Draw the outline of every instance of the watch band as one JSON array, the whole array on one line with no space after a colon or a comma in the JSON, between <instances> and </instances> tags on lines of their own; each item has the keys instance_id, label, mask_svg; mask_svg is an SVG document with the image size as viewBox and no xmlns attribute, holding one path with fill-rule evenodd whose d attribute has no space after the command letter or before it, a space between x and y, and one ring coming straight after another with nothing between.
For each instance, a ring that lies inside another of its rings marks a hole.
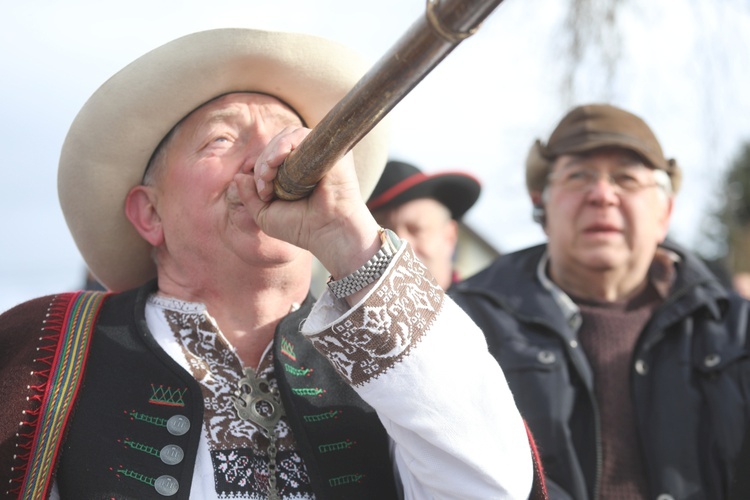
<instances>
[{"instance_id":1,"label":"watch band","mask_svg":"<svg viewBox=\"0 0 750 500\"><path fill-rule=\"evenodd\" d=\"M381 247L376 254L372 257L363 265L354 272L339 280L334 280L330 276L327 285L332 294L340 299L351 295L364 288L382 276L401 245L401 241L393 231L381 227L378 232L381 240Z\"/></svg>"}]
</instances>

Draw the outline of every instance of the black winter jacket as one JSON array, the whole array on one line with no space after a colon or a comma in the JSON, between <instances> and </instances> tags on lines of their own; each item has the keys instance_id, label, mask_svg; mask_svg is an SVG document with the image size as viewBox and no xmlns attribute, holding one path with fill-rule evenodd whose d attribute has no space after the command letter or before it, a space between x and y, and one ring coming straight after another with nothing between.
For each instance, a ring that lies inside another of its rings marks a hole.
<instances>
[{"instance_id":1,"label":"black winter jacket","mask_svg":"<svg viewBox=\"0 0 750 500\"><path fill-rule=\"evenodd\" d=\"M631 384L636 423L651 499L726 499L733 480L733 466L750 423L749 302L726 290L699 259L673 244L664 245L681 256L674 285L665 301L659 306L641 334L632 359ZM537 442L552 498L584 500L597 498L600 462L599 422L591 368L573 330L550 292L537 279L537 267L546 250L545 244L500 257L490 267L452 288L450 293L484 331L491 351L502 367L519 408Z\"/></svg>"}]
</instances>

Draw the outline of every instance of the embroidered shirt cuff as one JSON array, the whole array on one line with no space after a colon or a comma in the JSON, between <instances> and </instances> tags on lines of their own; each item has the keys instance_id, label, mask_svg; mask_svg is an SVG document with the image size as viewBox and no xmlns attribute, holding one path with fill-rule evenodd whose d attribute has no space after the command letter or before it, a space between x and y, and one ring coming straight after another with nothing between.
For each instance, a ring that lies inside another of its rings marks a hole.
<instances>
[{"instance_id":1,"label":"embroidered shirt cuff","mask_svg":"<svg viewBox=\"0 0 750 500\"><path fill-rule=\"evenodd\" d=\"M430 328L445 297L444 291L415 256L409 245L403 245L384 274L366 296L350 310L344 300L337 299L327 291L317 300L301 332L308 337L319 352L328 357L342 376L354 385L362 384L393 366L410 351Z\"/></svg>"}]
</instances>

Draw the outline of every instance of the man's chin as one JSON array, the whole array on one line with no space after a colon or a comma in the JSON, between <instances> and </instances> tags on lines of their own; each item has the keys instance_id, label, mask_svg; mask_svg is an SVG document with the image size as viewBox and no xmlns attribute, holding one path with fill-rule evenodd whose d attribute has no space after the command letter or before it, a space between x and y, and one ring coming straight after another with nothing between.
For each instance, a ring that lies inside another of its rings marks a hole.
<instances>
[{"instance_id":1,"label":"man's chin","mask_svg":"<svg viewBox=\"0 0 750 500\"><path fill-rule=\"evenodd\" d=\"M615 269L623 265L625 258L621 251L610 248L596 248L583 253L580 259L583 264L590 269L604 272Z\"/></svg>"}]
</instances>

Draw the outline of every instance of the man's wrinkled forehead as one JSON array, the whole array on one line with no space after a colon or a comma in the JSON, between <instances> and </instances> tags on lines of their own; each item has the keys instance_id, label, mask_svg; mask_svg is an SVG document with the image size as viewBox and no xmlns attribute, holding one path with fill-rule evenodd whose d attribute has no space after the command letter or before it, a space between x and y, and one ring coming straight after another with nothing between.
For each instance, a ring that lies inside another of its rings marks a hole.
<instances>
[{"instance_id":1,"label":"man's wrinkled forehead","mask_svg":"<svg viewBox=\"0 0 750 500\"><path fill-rule=\"evenodd\" d=\"M290 105L274 96L268 94L252 92L236 92L217 97L205 103L184 117L180 123L195 119L197 117L204 123L214 123L231 121L244 113L242 105L250 103L262 108L266 116L283 121L288 121L290 125L305 125L300 115Z\"/></svg>"}]
</instances>

